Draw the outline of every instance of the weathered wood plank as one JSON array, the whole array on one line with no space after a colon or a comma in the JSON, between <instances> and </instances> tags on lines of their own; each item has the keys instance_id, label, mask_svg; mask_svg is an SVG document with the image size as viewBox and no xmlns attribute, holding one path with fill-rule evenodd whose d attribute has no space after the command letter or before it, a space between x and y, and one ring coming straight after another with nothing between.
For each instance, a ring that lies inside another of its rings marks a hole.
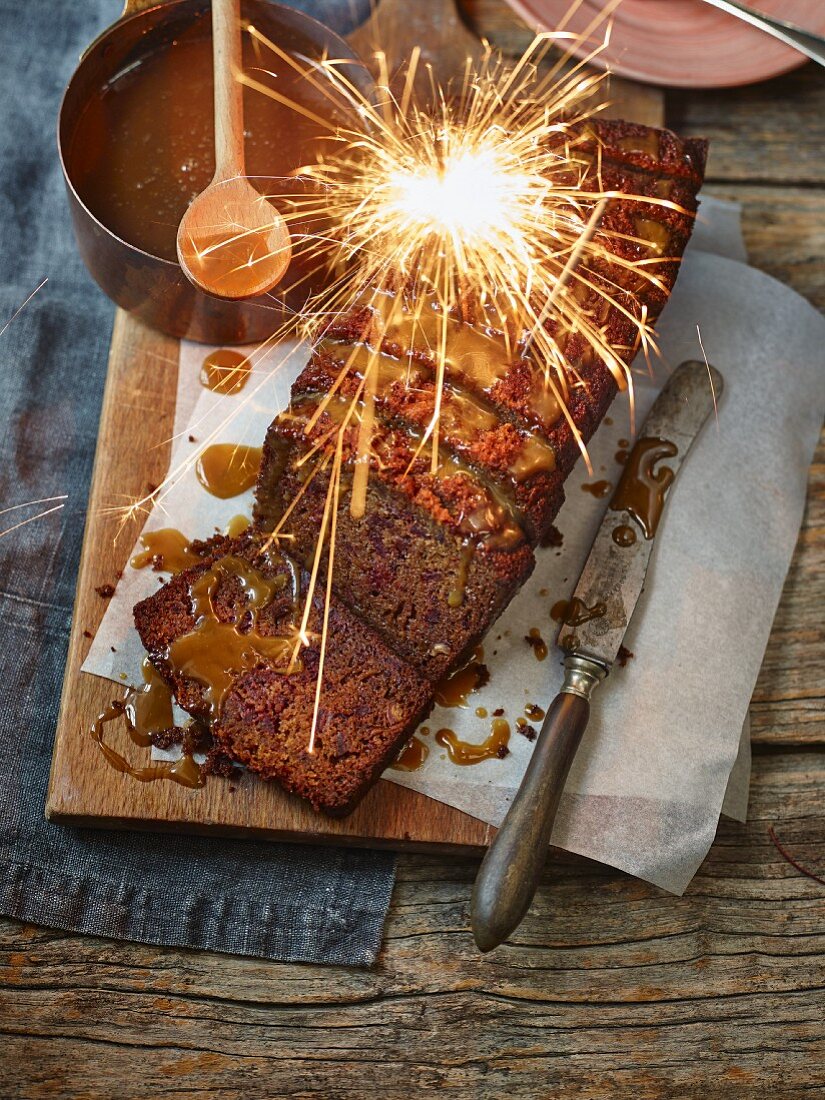
<instances>
[{"instance_id":1,"label":"weathered wood plank","mask_svg":"<svg viewBox=\"0 0 825 1100\"><path fill-rule=\"evenodd\" d=\"M743 88L720 91L671 90L667 98L668 124L682 135L707 137L711 144L707 178L714 181L825 185L825 158L821 155L825 136L825 85L821 70L812 63L785 76Z\"/></svg>"},{"instance_id":2,"label":"weathered wood plank","mask_svg":"<svg viewBox=\"0 0 825 1100\"><path fill-rule=\"evenodd\" d=\"M739 201L742 205L742 225L751 263L797 291L819 308L825 308L825 265L822 258L825 253L825 188L811 188L764 186L712 182L707 185L708 192L721 198ZM825 95L822 96L822 110L825 115Z\"/></svg>"},{"instance_id":3,"label":"weathered wood plank","mask_svg":"<svg viewBox=\"0 0 825 1100\"><path fill-rule=\"evenodd\" d=\"M789 866L768 838L769 823L799 860L822 871L824 753L791 753L757 758L750 825L724 822L711 854L684 899L676 899L608 868L569 856L551 864L530 914L511 944L484 958L476 954L468 930L468 899L476 861L404 857L379 967L373 972L291 965L76 937L0 921L0 1095L63 1097L281 1096L334 1098L407 1097L437 1087L449 1097L554 1096L565 1086L583 1096L604 1097L629 1088L637 1098L670 1095L798 1095L825 1083L821 1022L825 889Z\"/></svg>"}]
</instances>

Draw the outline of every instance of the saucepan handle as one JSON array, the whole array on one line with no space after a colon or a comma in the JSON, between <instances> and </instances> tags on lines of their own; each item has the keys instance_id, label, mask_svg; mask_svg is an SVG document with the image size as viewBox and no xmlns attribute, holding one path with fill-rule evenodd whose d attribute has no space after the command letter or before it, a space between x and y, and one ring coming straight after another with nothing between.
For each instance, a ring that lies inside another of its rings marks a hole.
<instances>
[{"instance_id":1,"label":"saucepan handle","mask_svg":"<svg viewBox=\"0 0 825 1100\"><path fill-rule=\"evenodd\" d=\"M482 952L490 951L504 941L523 919L533 898L547 855L552 829L566 780L588 722L592 689L607 675L604 667L581 657L568 657L565 662L566 672L565 683L548 710L519 790L481 865L474 887L471 906L471 925L476 944Z\"/></svg>"}]
</instances>

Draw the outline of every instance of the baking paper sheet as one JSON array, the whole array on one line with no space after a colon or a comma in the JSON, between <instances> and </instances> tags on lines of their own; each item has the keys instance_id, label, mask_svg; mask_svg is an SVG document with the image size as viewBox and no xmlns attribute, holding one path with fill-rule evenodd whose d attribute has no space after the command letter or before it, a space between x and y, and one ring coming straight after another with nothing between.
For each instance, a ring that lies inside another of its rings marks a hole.
<instances>
[{"instance_id":1,"label":"baking paper sheet","mask_svg":"<svg viewBox=\"0 0 825 1100\"><path fill-rule=\"evenodd\" d=\"M562 799L552 843L628 871L674 892L682 892L712 843L721 808L743 817L749 771L749 744L742 727L801 520L807 471L825 408L825 321L800 297L754 269L695 247L686 255L679 283L658 327L663 357L652 380L637 363L636 410L639 425L670 369L684 359L700 357L697 323L709 358L726 379L717 422L708 423L676 481L654 550L647 585L625 640L635 656L624 669L617 668L598 692L591 722ZM528 703L547 708L562 680L550 606L571 594L606 505L580 487L601 478L616 482L618 440L630 437L629 405L621 395L591 444L592 477L582 462L566 484L567 500L556 523L565 538L562 550L539 550L536 572L488 635L484 653L492 678L465 709L436 709L426 724L432 732L446 726L468 741L481 741L489 731L489 719L476 718L475 707L502 708L512 725ZM195 406L175 445L170 468L183 471L159 513L153 513L146 527L177 526L191 537L203 537L251 507L251 495L222 503L201 489L184 463L206 440L260 444L269 421L287 402L289 383L305 361L305 350L278 348L259 360L244 392L219 398L200 388L196 377L207 348L183 343L180 355L179 408ZM470 767L453 766L430 734L428 760L418 772L388 771L385 776L497 825L514 795L533 746L513 729L509 756ZM126 569L83 670L136 683L142 654L130 617L133 603L157 587L157 574ZM734 254L743 249L736 213L715 202L703 204L699 243L724 241ZM523 639L536 627L551 649L542 663ZM713 230L720 216L727 229Z\"/></svg>"}]
</instances>

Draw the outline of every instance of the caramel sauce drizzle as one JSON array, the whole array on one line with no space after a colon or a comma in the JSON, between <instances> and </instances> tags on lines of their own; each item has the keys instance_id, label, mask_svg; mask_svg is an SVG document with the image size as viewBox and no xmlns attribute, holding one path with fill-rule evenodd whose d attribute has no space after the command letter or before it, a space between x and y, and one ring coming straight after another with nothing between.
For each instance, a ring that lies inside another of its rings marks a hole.
<instances>
[{"instance_id":1,"label":"caramel sauce drizzle","mask_svg":"<svg viewBox=\"0 0 825 1100\"><path fill-rule=\"evenodd\" d=\"M189 788L201 788L205 781L200 768L192 755L186 754L176 761L158 761L146 766L136 766L104 741L104 728L108 724L122 719L131 742L142 749L151 746L151 734L167 729L174 724L173 718L171 690L148 660L144 659L142 669L145 685L142 689L128 688L122 701L114 702L101 713L91 729L91 734L109 765L116 770L141 782L150 782L167 779Z\"/></svg>"},{"instance_id":2,"label":"caramel sauce drizzle","mask_svg":"<svg viewBox=\"0 0 825 1100\"><path fill-rule=\"evenodd\" d=\"M175 639L169 649L168 660L177 673L202 683L211 718L217 715L227 693L238 675L264 662L276 665L280 673L296 670L299 666L290 664L294 637L262 635L258 629L258 616L291 582L293 601L297 588L297 577L289 572L266 577L241 557L228 556L219 560L193 582L190 589L195 625L192 631ZM218 618L214 598L221 581L229 577L236 578L246 599L246 605L238 623L224 622ZM241 633L240 625L252 618L247 632Z\"/></svg>"},{"instance_id":3,"label":"caramel sauce drizzle","mask_svg":"<svg viewBox=\"0 0 825 1100\"><path fill-rule=\"evenodd\" d=\"M444 397L440 408L439 422L448 441L450 437L464 447L469 447L474 434L496 430L502 421L496 412L465 391L446 382L442 385ZM363 378L368 370L377 371L377 392L395 381L409 388L415 387L423 377L421 366L411 359L401 362L382 348L378 355L368 343L345 344L347 368L355 377ZM555 453L550 445L534 432L520 429L521 448L506 472L517 485L538 473L555 469ZM337 360L341 360L341 346L330 340L319 343L318 350Z\"/></svg>"},{"instance_id":4,"label":"caramel sauce drizzle","mask_svg":"<svg viewBox=\"0 0 825 1100\"><path fill-rule=\"evenodd\" d=\"M251 523L250 519L246 516L242 514L238 514L230 519L225 529L225 535L230 538L235 538L239 536L248 529Z\"/></svg>"},{"instance_id":5,"label":"caramel sauce drizzle","mask_svg":"<svg viewBox=\"0 0 825 1100\"><path fill-rule=\"evenodd\" d=\"M392 770L403 771L415 771L421 768L427 759L429 752L429 748L426 743L417 736L413 736L404 748L399 756L391 766Z\"/></svg>"},{"instance_id":6,"label":"caramel sauce drizzle","mask_svg":"<svg viewBox=\"0 0 825 1100\"><path fill-rule=\"evenodd\" d=\"M435 690L435 700L441 706L467 708L469 696L485 682L488 674L486 667L483 663L484 653L483 647L479 645L465 664L451 672L438 683Z\"/></svg>"},{"instance_id":7,"label":"caramel sauce drizzle","mask_svg":"<svg viewBox=\"0 0 825 1100\"><path fill-rule=\"evenodd\" d=\"M469 571L475 551L474 547L468 544L462 548L459 561L459 565L454 585L449 591L447 599L448 607L457 608L463 604Z\"/></svg>"},{"instance_id":8,"label":"caramel sauce drizzle","mask_svg":"<svg viewBox=\"0 0 825 1100\"><path fill-rule=\"evenodd\" d=\"M529 630L527 639L533 651L535 658L540 662L544 661L548 654L548 647L541 634L538 628L534 627Z\"/></svg>"},{"instance_id":9,"label":"caramel sauce drizzle","mask_svg":"<svg viewBox=\"0 0 825 1100\"><path fill-rule=\"evenodd\" d=\"M453 730L445 728L438 730L435 736L436 743L446 748L451 762L461 766L475 765L489 759L502 758L509 754L508 746L511 732L509 724L504 718L493 718L490 736L484 741L478 744L460 740Z\"/></svg>"},{"instance_id":10,"label":"caramel sauce drizzle","mask_svg":"<svg viewBox=\"0 0 825 1100\"><path fill-rule=\"evenodd\" d=\"M636 532L631 526L623 524L613 529L612 536L613 541L619 546L626 548L635 544L637 540Z\"/></svg>"},{"instance_id":11,"label":"caramel sauce drizzle","mask_svg":"<svg viewBox=\"0 0 825 1100\"><path fill-rule=\"evenodd\" d=\"M203 450L197 461L196 474L199 482L211 494L221 499L228 499L244 492L255 485L262 457L262 448L229 443L211 445Z\"/></svg>"},{"instance_id":12,"label":"caramel sauce drizzle","mask_svg":"<svg viewBox=\"0 0 825 1100\"><path fill-rule=\"evenodd\" d=\"M676 445L669 441L654 437L639 438L630 454L621 477L609 506L612 511L625 511L637 522L647 540L654 538L661 517L667 493L674 479L674 472L666 465L654 472L655 465L663 459L675 456L678 452Z\"/></svg>"},{"instance_id":13,"label":"caramel sauce drizzle","mask_svg":"<svg viewBox=\"0 0 825 1100\"><path fill-rule=\"evenodd\" d=\"M558 623L573 627L579 626L598 618L603 617L606 613L606 605L600 601L589 607L578 597L574 597L570 600L559 600L551 608L551 618Z\"/></svg>"},{"instance_id":14,"label":"caramel sauce drizzle","mask_svg":"<svg viewBox=\"0 0 825 1100\"><path fill-rule=\"evenodd\" d=\"M225 348L213 351L204 358L200 373L200 383L210 391L225 395L236 394L244 388L248 380L251 368L248 356L234 350Z\"/></svg>"},{"instance_id":15,"label":"caramel sauce drizzle","mask_svg":"<svg viewBox=\"0 0 825 1100\"><path fill-rule=\"evenodd\" d=\"M460 476L469 478L484 491L487 499L472 511L460 514L456 525L460 533L493 549L505 549L521 543L525 537L512 507L496 484L464 463L459 458L439 451L439 465L432 476L438 479ZM335 395L324 403L324 412L335 424L342 425L352 406L351 398ZM282 417L298 419L302 405L322 400L325 395L308 392L293 398L291 409ZM431 450L428 443L421 450L419 458L426 464L428 475ZM380 440L373 437L373 450L380 465ZM351 419L357 424L363 402L356 402L356 410ZM415 442L419 437L408 427L404 432ZM458 602L449 606L460 606L464 590Z\"/></svg>"},{"instance_id":16,"label":"caramel sauce drizzle","mask_svg":"<svg viewBox=\"0 0 825 1100\"><path fill-rule=\"evenodd\" d=\"M606 497L610 492L612 488L612 483L607 480L599 480L593 483L581 485L582 491L586 492L598 499Z\"/></svg>"},{"instance_id":17,"label":"caramel sauce drizzle","mask_svg":"<svg viewBox=\"0 0 825 1100\"><path fill-rule=\"evenodd\" d=\"M172 527L144 533L139 539L144 549L132 557L130 564L134 569L141 569L151 565L161 571L177 574L202 560L190 547L190 540L179 530Z\"/></svg>"}]
</instances>

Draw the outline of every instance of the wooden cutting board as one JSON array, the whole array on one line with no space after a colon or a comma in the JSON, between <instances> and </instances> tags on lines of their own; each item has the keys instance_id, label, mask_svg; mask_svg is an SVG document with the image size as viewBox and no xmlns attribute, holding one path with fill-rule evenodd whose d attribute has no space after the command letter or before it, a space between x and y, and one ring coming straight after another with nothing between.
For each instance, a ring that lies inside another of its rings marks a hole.
<instances>
[{"instance_id":1,"label":"wooden cutting board","mask_svg":"<svg viewBox=\"0 0 825 1100\"><path fill-rule=\"evenodd\" d=\"M371 846L468 851L487 845L493 828L455 809L394 784L381 780L349 817L336 821L314 813L305 803L248 774L231 790L228 781L211 777L202 789L191 790L166 780L143 783L110 768L90 733L93 722L121 692L112 682L79 671L107 605L95 589L115 582L127 561L144 519L138 517L121 530L111 506L142 497L166 475L174 419L179 345L119 310L115 319L60 710L46 810L49 820L73 825L195 832ZM663 95L651 87L613 80L611 114L654 125L663 124ZM437 42L443 42L442 60L455 56L456 23L452 0L416 0L417 19L428 8L429 52L438 61ZM387 15L395 14L396 44L404 39L403 6L396 0L384 0Z\"/></svg>"}]
</instances>

